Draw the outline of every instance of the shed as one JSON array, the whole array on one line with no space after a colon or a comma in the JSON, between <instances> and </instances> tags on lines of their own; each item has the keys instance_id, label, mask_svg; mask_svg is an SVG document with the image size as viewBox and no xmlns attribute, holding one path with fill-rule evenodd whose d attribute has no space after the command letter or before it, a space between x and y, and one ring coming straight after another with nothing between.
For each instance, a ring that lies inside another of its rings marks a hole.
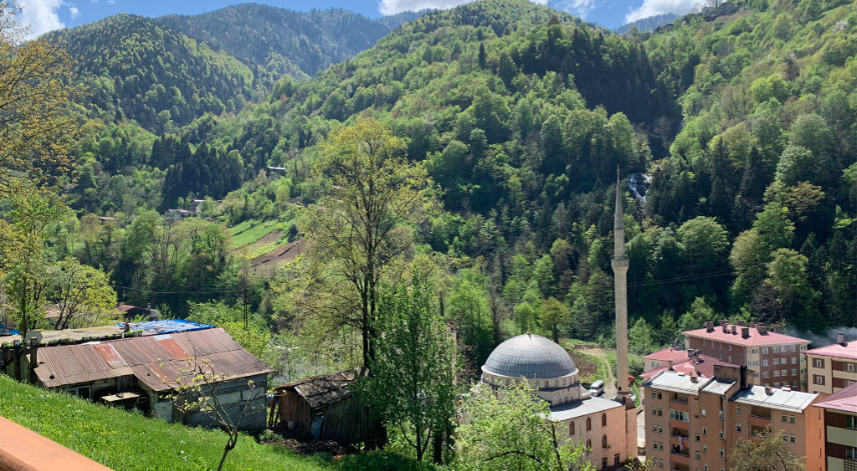
<instances>
[{"instance_id":1,"label":"shed","mask_svg":"<svg viewBox=\"0 0 857 471\"><path fill-rule=\"evenodd\" d=\"M316 438L323 440L332 440L341 444L372 443L385 440L386 434L382 424L353 394L350 387L357 378L357 372L347 370L335 373L317 376L284 384L275 388L279 409L279 419L282 424L294 423L294 429L309 432Z\"/></svg>"}]
</instances>

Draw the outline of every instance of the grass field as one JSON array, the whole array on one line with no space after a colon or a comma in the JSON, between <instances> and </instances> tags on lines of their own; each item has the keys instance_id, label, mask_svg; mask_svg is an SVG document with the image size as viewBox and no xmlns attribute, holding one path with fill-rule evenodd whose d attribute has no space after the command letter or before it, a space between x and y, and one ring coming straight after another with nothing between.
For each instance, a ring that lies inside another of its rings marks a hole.
<instances>
[{"instance_id":1,"label":"grass field","mask_svg":"<svg viewBox=\"0 0 857 471\"><path fill-rule=\"evenodd\" d=\"M216 469L226 438L222 432L167 423L135 413L99 405L65 394L55 393L17 382L6 376L0 374L0 415L13 421L117 471L208 470ZM299 456L282 446L260 444L247 435L229 455L224 469L248 471L287 470L299 471L368 469L432 469L397 456L383 453L354 455L334 462L329 455Z\"/></svg>"},{"instance_id":2,"label":"grass field","mask_svg":"<svg viewBox=\"0 0 857 471\"><path fill-rule=\"evenodd\" d=\"M279 229L285 230L288 225L276 220L261 221L255 220L248 220L236 225L230 229L233 241L233 248L239 248L253 243L261 239L268 234Z\"/></svg>"}]
</instances>

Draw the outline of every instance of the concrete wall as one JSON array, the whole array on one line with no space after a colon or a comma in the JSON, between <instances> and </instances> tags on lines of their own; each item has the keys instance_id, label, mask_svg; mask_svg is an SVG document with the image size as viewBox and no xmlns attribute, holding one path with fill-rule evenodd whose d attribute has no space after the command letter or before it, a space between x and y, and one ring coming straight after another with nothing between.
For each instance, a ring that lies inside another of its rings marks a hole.
<instances>
[{"instance_id":1,"label":"concrete wall","mask_svg":"<svg viewBox=\"0 0 857 471\"><path fill-rule=\"evenodd\" d=\"M239 425L241 430L256 431L264 430L267 424L266 394L267 388L267 375L259 375L254 377L232 380L221 385L217 390L218 398L226 413L234 420L238 420L246 402L250 402ZM186 425L213 428L219 427L216 421L204 412L195 412L187 414L175 410L173 402L165 398L166 394L160 396L150 392L152 399L154 417L169 422L180 422ZM254 382L255 388L252 392L246 384L251 380Z\"/></svg>"},{"instance_id":2,"label":"concrete wall","mask_svg":"<svg viewBox=\"0 0 857 471\"><path fill-rule=\"evenodd\" d=\"M591 440L591 450L585 457L599 470L615 466L615 455L619 454L619 463L626 463L629 458L629 449L636 450L636 417L634 408L629 416L624 407L618 407L607 411L583 416L570 420L564 421L565 439L586 446L587 440ZM571 421L575 422L575 434L569 434ZM602 437L607 435L607 448L602 448ZM586 418L591 420L591 430L586 430ZM603 458L607 458L607 467L602 467ZM602 414L606 415L606 426L602 425L603 421ZM628 417L632 417L628 427ZM633 451L631 457L636 456Z\"/></svg>"}]
</instances>

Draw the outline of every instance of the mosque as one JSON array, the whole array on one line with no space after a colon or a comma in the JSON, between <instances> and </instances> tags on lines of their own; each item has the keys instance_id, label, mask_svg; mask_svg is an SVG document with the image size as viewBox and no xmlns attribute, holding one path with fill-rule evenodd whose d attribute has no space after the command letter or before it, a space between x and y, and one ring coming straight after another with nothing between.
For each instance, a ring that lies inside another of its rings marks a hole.
<instances>
[{"instance_id":1,"label":"mosque","mask_svg":"<svg viewBox=\"0 0 857 471\"><path fill-rule=\"evenodd\" d=\"M624 219L621 186L617 183L616 206L614 225L615 238L613 266L615 277L618 396L609 399L591 396L587 389L582 388L578 380L578 369L564 348L547 338L529 333L512 338L502 343L491 353L482 369L481 382L495 389L525 378L539 397L549 403L552 420L564 423L565 438L586 446L588 459L599 470L621 467L637 456L637 410L631 397L628 379L627 288L626 283L628 264L625 252Z\"/></svg>"}]
</instances>

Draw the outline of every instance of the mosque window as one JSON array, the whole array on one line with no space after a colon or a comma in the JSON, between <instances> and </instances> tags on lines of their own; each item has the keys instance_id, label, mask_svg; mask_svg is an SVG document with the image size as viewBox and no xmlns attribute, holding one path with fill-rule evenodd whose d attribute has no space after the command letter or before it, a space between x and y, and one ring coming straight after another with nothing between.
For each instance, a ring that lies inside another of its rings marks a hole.
<instances>
[{"instance_id":1,"label":"mosque window","mask_svg":"<svg viewBox=\"0 0 857 471\"><path fill-rule=\"evenodd\" d=\"M591 430L591 418L588 417L586 420L586 429L587 431Z\"/></svg>"},{"instance_id":2,"label":"mosque window","mask_svg":"<svg viewBox=\"0 0 857 471\"><path fill-rule=\"evenodd\" d=\"M575 433L575 422L573 421L571 421L569 427L569 435L574 435Z\"/></svg>"},{"instance_id":3,"label":"mosque window","mask_svg":"<svg viewBox=\"0 0 857 471\"><path fill-rule=\"evenodd\" d=\"M602 426L607 426L607 417L606 413L603 413L602 416Z\"/></svg>"},{"instance_id":4,"label":"mosque window","mask_svg":"<svg viewBox=\"0 0 857 471\"><path fill-rule=\"evenodd\" d=\"M602 437L602 448L606 448L608 447L607 442L607 437L608 436L604 435Z\"/></svg>"}]
</instances>

